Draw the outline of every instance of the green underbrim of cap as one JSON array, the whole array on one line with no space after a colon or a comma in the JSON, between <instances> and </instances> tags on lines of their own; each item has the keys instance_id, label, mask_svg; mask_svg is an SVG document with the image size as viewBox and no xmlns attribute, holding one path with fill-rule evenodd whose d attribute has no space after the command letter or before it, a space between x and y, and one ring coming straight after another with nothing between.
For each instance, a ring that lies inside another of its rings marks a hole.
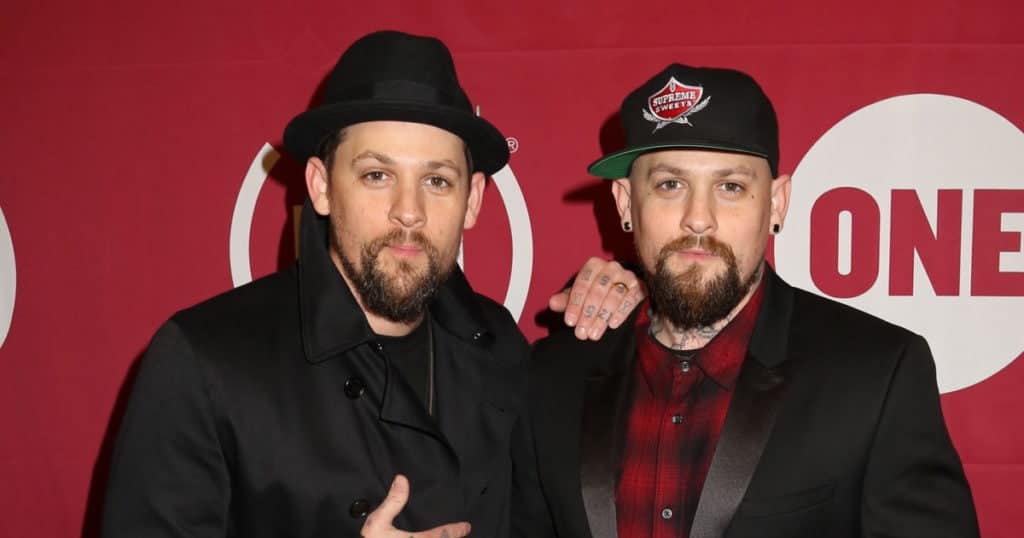
<instances>
[{"instance_id":1,"label":"green underbrim of cap","mask_svg":"<svg viewBox=\"0 0 1024 538\"><path fill-rule=\"evenodd\" d=\"M768 156L763 153L727 145L707 143L673 143L671 144L659 144L634 147L607 155L592 163L588 168L588 173L603 179L618 179L628 177L634 160L641 155L649 152L670 149L703 149L748 154L768 159Z\"/></svg>"}]
</instances>

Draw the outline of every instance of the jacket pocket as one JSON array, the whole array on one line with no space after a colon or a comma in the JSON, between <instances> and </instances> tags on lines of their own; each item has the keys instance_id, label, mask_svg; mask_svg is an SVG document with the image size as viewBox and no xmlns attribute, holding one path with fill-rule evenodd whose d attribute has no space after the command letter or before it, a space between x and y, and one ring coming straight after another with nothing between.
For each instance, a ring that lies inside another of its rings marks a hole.
<instances>
[{"instance_id":1,"label":"jacket pocket","mask_svg":"<svg viewBox=\"0 0 1024 538\"><path fill-rule=\"evenodd\" d=\"M825 485L784 494L768 498L754 499L744 499L738 508L736 518L757 518L768 517L809 510L826 503L832 499L835 491L835 483Z\"/></svg>"}]
</instances>

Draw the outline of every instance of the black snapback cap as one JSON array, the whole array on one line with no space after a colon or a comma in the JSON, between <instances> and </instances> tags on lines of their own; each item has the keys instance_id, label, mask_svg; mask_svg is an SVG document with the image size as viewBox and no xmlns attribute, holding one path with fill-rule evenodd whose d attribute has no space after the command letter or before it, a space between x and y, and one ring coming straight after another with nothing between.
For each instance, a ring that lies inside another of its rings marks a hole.
<instances>
[{"instance_id":1,"label":"black snapback cap","mask_svg":"<svg viewBox=\"0 0 1024 538\"><path fill-rule=\"evenodd\" d=\"M628 95L622 103L620 119L625 134L626 148L601 157L587 168L592 175L607 179L628 177L633 162L640 154L658 150L680 148L704 149L743 153L763 157L768 161L773 177L777 177L779 155L777 118L771 102L754 79L745 73L729 69L693 67L673 63Z\"/></svg>"}]
</instances>

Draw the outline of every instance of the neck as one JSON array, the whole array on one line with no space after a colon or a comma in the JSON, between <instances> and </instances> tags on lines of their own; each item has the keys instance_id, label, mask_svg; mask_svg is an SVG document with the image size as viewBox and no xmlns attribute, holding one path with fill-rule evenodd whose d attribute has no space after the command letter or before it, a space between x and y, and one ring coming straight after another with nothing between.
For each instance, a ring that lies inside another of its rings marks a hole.
<instances>
[{"instance_id":1,"label":"neck","mask_svg":"<svg viewBox=\"0 0 1024 538\"><path fill-rule=\"evenodd\" d=\"M422 313L415 321L408 323L398 323L369 312L363 307L363 311L372 330L375 334L383 336L404 336L412 332L423 320Z\"/></svg>"},{"instance_id":2,"label":"neck","mask_svg":"<svg viewBox=\"0 0 1024 538\"><path fill-rule=\"evenodd\" d=\"M763 271L759 270L757 279L752 283L744 296L725 318L716 321L706 326L691 328L685 328L677 327L667 319L653 312L650 330L651 335L659 342L669 348L679 350L691 350L703 348L729 324L746 305L757 289L763 276Z\"/></svg>"}]
</instances>

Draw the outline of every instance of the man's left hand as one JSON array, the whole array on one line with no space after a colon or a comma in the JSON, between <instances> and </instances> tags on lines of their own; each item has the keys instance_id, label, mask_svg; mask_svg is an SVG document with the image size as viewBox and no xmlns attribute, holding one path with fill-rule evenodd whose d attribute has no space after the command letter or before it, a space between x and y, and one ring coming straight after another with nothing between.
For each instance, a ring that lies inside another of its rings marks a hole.
<instances>
[{"instance_id":1,"label":"man's left hand","mask_svg":"<svg viewBox=\"0 0 1024 538\"><path fill-rule=\"evenodd\" d=\"M581 340L599 340L607 328L617 328L646 296L645 288L634 273L624 268L617 262L591 256L578 273L572 286L556 294L549 299L549 307L556 312L564 312L565 324L575 328L574 335Z\"/></svg>"}]
</instances>

